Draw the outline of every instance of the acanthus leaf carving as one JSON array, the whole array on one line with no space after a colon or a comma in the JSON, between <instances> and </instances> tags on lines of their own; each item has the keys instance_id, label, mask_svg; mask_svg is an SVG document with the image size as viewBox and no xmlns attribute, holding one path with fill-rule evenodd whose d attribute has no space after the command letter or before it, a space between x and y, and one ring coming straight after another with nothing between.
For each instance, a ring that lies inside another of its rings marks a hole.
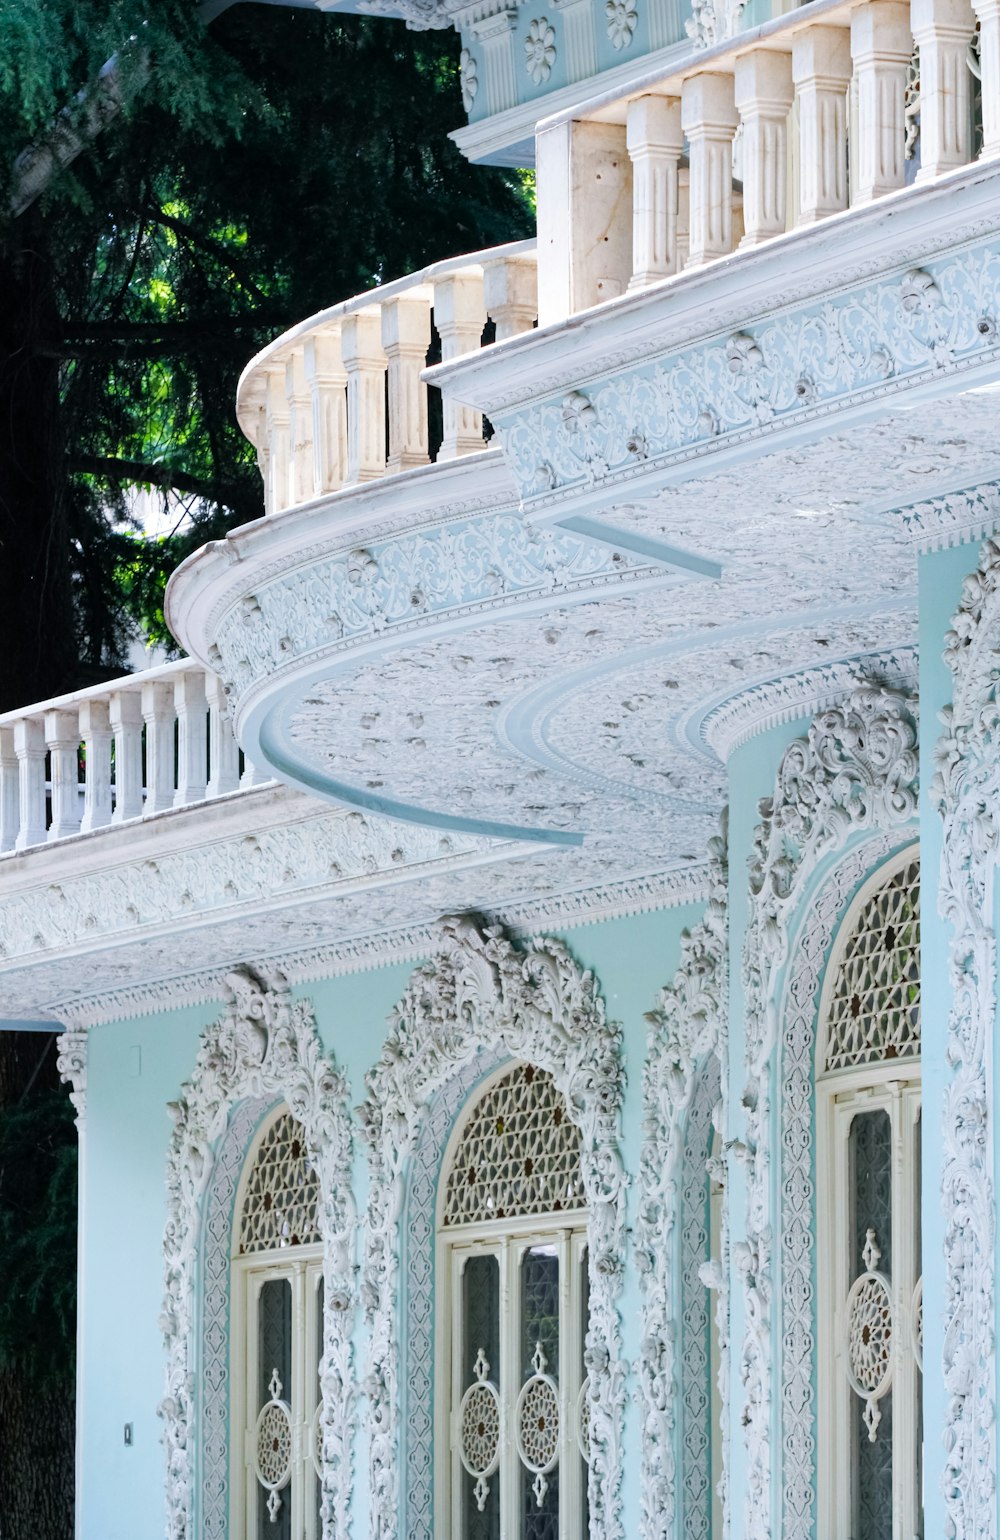
<instances>
[{"instance_id":1,"label":"acanthus leaf carving","mask_svg":"<svg viewBox=\"0 0 1000 1540\"><path fill-rule=\"evenodd\" d=\"M264 976L245 966L227 975L230 1000L219 1019L205 1029L192 1077L169 1108L173 1124L167 1164L167 1221L164 1238L165 1292L161 1321L167 1357L166 1388L159 1409L167 1461L168 1540L190 1540L194 1533L196 1447L199 1437L195 1288L203 1201L211 1179L215 1150L234 1105L247 1098L282 1098L304 1127L309 1154L319 1179L325 1309L320 1377L322 1404L322 1540L349 1535L355 1390L351 1341L356 1290L354 1256L356 1215L352 1192L352 1141L347 1080L325 1055L310 1003L292 999L282 975Z\"/></svg>"},{"instance_id":2,"label":"acanthus leaf carving","mask_svg":"<svg viewBox=\"0 0 1000 1540\"><path fill-rule=\"evenodd\" d=\"M742 1100L746 1126L747 1204L745 1237L732 1247L735 1265L743 1280L746 1321L740 1368L744 1397L741 1419L747 1445L746 1540L766 1540L773 1532L771 1465L772 1448L778 1448L772 1390L774 1273L774 1217L771 1212L772 1144L772 1097L779 1026L778 980L788 955L789 919L821 860L843 848L851 837L866 831L902 830L916 815L918 763L913 701L885 687L864 684L841 703L815 716L805 737L790 744L779 767L774 797L762 800L750 866L750 909L742 953L747 1075Z\"/></svg>"},{"instance_id":3,"label":"acanthus leaf carving","mask_svg":"<svg viewBox=\"0 0 1000 1540\"><path fill-rule=\"evenodd\" d=\"M548 1070L581 1131L581 1165L588 1206L590 1313L585 1360L590 1379L590 1498L593 1530L612 1540L623 1535L619 1484L626 1370L622 1355L618 1297L623 1273L625 1238L625 1175L619 1149L622 1088L621 1031L607 1021L592 973L580 968L561 941L534 937L522 951L498 928L461 915L442 922L442 946L437 958L417 969L390 1020L390 1031L379 1061L367 1077L368 1095L359 1112L369 1148L371 1183L364 1242L363 1300L371 1334L365 1382L371 1429L369 1484L372 1540L387 1540L398 1533L401 1407L398 1306L400 1294L399 1234L408 1170L425 1108L440 1088L471 1065L482 1051L498 1049Z\"/></svg>"},{"instance_id":4,"label":"acanthus leaf carving","mask_svg":"<svg viewBox=\"0 0 1000 1540\"><path fill-rule=\"evenodd\" d=\"M993 918L993 895L1000 837L996 808L1000 797L1000 668L1000 541L994 536L983 543L978 569L966 578L943 656L953 676L953 703L940 714L945 727L937 746L932 796L944 823L939 895L939 910L952 928L949 967L952 994L945 1051L950 1075L944 1091L942 1205L945 1217L944 1382L948 1397L944 1421L946 1457L942 1483L950 1533L960 1540L996 1535L995 1276L995 1210L992 1051L996 1005L996 934Z\"/></svg>"}]
</instances>

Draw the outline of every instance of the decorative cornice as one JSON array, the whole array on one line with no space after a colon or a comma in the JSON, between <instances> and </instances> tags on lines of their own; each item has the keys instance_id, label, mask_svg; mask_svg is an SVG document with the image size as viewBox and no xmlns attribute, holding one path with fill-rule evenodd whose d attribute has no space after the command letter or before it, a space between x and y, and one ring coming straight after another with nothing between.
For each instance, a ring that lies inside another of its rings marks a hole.
<instances>
[{"instance_id":1,"label":"decorative cornice","mask_svg":"<svg viewBox=\"0 0 1000 1540\"><path fill-rule=\"evenodd\" d=\"M1000 526L1000 482L990 482L972 488L948 492L897 510L893 517L897 521L902 535L922 553L952 548L972 540L982 539Z\"/></svg>"},{"instance_id":2,"label":"decorative cornice","mask_svg":"<svg viewBox=\"0 0 1000 1540\"><path fill-rule=\"evenodd\" d=\"M291 1001L285 979L240 967L227 976L229 1000L220 1019L205 1029L192 1077L169 1108L174 1125L167 1161L167 1221L164 1238L165 1296L161 1320L167 1357L166 1391L160 1406L167 1463L168 1540L188 1540L194 1532L196 1441L203 1433L196 1425L199 1346L195 1339L197 1254L201 1205L210 1181L217 1144L234 1103L249 1097L281 1097L303 1126L311 1160L319 1180L325 1302L320 1376L322 1397L322 1527L325 1540L349 1536L355 1394L351 1340L354 1321L356 1214L352 1193L352 1141L347 1080L325 1055L310 1004Z\"/></svg>"},{"instance_id":3,"label":"decorative cornice","mask_svg":"<svg viewBox=\"0 0 1000 1540\"><path fill-rule=\"evenodd\" d=\"M1000 665L1000 541L989 538L982 547L978 569L966 578L943 655L953 677L953 703L940 715L945 727L937 745L932 797L945 826L938 905L952 929L949 969L952 997L945 1044L949 1076L944 1090L942 1204L945 1222L944 1374L946 1463L941 1479L949 1533L992 1540L997 1534L996 1322L993 1038L995 1033L997 972L994 892L1000 835Z\"/></svg>"},{"instance_id":4,"label":"decorative cornice","mask_svg":"<svg viewBox=\"0 0 1000 1540\"><path fill-rule=\"evenodd\" d=\"M588 1209L589 1322L586 1359L590 1382L590 1494L592 1527L608 1540L622 1536L620 1480L626 1369L622 1357L618 1300L624 1265L626 1180L619 1150L622 1078L620 1029L608 1024L592 973L579 968L561 941L534 937L522 951L497 927L482 927L466 916L443 920L437 957L417 970L390 1021L390 1031L378 1063L366 1078L368 1092L360 1114L368 1142L371 1179L365 1234L364 1299L372 1336L366 1378L371 1436L369 1479L372 1540L387 1540L398 1533L400 1388L399 1381L399 1201L425 1108L437 1091L485 1049L498 1047L551 1073L582 1133L581 1164Z\"/></svg>"},{"instance_id":5,"label":"decorative cornice","mask_svg":"<svg viewBox=\"0 0 1000 1540\"><path fill-rule=\"evenodd\" d=\"M641 875L598 887L554 894L506 906L490 918L519 937L541 929L589 924L705 901L710 892L712 867L706 862L682 869ZM427 958L433 952L441 934L435 922L358 935L320 946L274 953L265 957L266 966L295 985ZM101 992L52 1007L55 1016L76 1027L158 1013L186 1006L214 1003L224 997L229 964L152 983Z\"/></svg>"},{"instance_id":6,"label":"decorative cornice","mask_svg":"<svg viewBox=\"0 0 1000 1540\"><path fill-rule=\"evenodd\" d=\"M704 1385L698 1384L691 1408L684 1395L685 1367L683 1360L686 1280L677 1265L678 1239L685 1226L685 1166L700 1153L690 1148L687 1124L696 1093L712 1059L721 1104L713 1110L720 1133L724 1138L728 1056L725 1026L728 1008L727 927L727 837L725 819L721 835L712 841L712 883L705 919L681 936L681 961L672 984L662 989L656 1008L648 1013L649 1045L642 1081L643 1119L636 1254L643 1294L643 1322L639 1377L643 1399L641 1513L643 1540L667 1540L694 1533L694 1516L686 1511L685 1495L695 1487L703 1501L712 1481L706 1450L705 1469L690 1469L679 1440L683 1420L704 1407ZM721 1251L711 1282L716 1289L720 1343L728 1341L728 1216L724 1222ZM729 1400L728 1356L724 1346L719 1357L724 1426ZM695 1219L703 1215L707 1169L690 1173L701 1199Z\"/></svg>"},{"instance_id":7,"label":"decorative cornice","mask_svg":"<svg viewBox=\"0 0 1000 1540\"><path fill-rule=\"evenodd\" d=\"M86 1026L71 1026L62 1032L57 1039L57 1069L62 1080L71 1086L70 1098L75 1110L78 1131L82 1134L86 1119L87 1068L88 1050L88 1034Z\"/></svg>"},{"instance_id":8,"label":"decorative cornice","mask_svg":"<svg viewBox=\"0 0 1000 1540\"><path fill-rule=\"evenodd\" d=\"M747 1164L746 1236L733 1247L734 1262L743 1279L746 1323L740 1368L745 1400L741 1418L747 1442L747 1476L744 1532L748 1540L767 1540L774 1533L772 1460L777 1452L772 1386L774 1314L774 1251L777 1216L772 1213L773 1171L772 1104L778 1024L777 987L788 954L790 919L819 863L863 831L903 830L916 816L918 763L914 701L882 687L862 686L841 705L818 714L805 737L792 743L781 759L774 797L762 800L750 868L750 905L741 964L746 1031L745 1140L739 1145Z\"/></svg>"},{"instance_id":9,"label":"decorative cornice","mask_svg":"<svg viewBox=\"0 0 1000 1540\"><path fill-rule=\"evenodd\" d=\"M918 673L918 659L916 646L896 648L832 662L818 667L802 669L758 683L712 708L701 721L701 737L724 763L734 751L760 733L833 707L864 684L881 685L905 694L916 692Z\"/></svg>"}]
</instances>

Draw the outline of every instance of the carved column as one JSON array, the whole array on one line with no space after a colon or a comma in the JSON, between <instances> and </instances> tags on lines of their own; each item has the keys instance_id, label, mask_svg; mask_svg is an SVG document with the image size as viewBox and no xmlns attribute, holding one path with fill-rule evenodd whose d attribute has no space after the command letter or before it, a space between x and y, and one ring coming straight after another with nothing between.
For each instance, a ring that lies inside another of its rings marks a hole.
<instances>
[{"instance_id":1,"label":"carved column","mask_svg":"<svg viewBox=\"0 0 1000 1540\"><path fill-rule=\"evenodd\" d=\"M567 78L570 83L591 80L598 72L595 31L594 7L590 0L551 0L553 10L561 14L563 19L563 44L567 67Z\"/></svg>"},{"instance_id":2,"label":"carved column","mask_svg":"<svg viewBox=\"0 0 1000 1540\"><path fill-rule=\"evenodd\" d=\"M799 116L800 173L799 224L811 224L847 207L847 91L851 76L850 34L847 28L812 26L793 39L792 65Z\"/></svg>"},{"instance_id":3,"label":"carved column","mask_svg":"<svg viewBox=\"0 0 1000 1540\"><path fill-rule=\"evenodd\" d=\"M507 257L484 263L484 302L488 317L495 322L497 342L533 330L538 312L537 268L534 256L526 257Z\"/></svg>"},{"instance_id":4,"label":"carved column","mask_svg":"<svg viewBox=\"0 0 1000 1540\"><path fill-rule=\"evenodd\" d=\"M45 736L50 756L51 806L52 819L48 836L51 841L78 833L80 828L78 755L80 743L79 722L77 712L51 711L45 715Z\"/></svg>"},{"instance_id":5,"label":"carved column","mask_svg":"<svg viewBox=\"0 0 1000 1540\"><path fill-rule=\"evenodd\" d=\"M267 480L265 486L266 513L277 512L288 506L290 499L290 449L291 435L290 412L285 387L284 369L278 367L266 371L266 404Z\"/></svg>"},{"instance_id":6,"label":"carved column","mask_svg":"<svg viewBox=\"0 0 1000 1540\"><path fill-rule=\"evenodd\" d=\"M0 732L0 852L14 849L20 825L19 794L19 766L14 744L13 727L1 727Z\"/></svg>"},{"instance_id":7,"label":"carved column","mask_svg":"<svg viewBox=\"0 0 1000 1540\"><path fill-rule=\"evenodd\" d=\"M434 282L434 319L442 343L442 361L446 362L476 351L480 348L486 319L483 278L480 270L452 273ZM443 401L444 433L438 459L444 460L483 450L482 414L447 396Z\"/></svg>"},{"instance_id":8,"label":"carved column","mask_svg":"<svg viewBox=\"0 0 1000 1540\"><path fill-rule=\"evenodd\" d=\"M905 185L904 147L906 134L904 113L907 70L913 48L908 5L891 0L871 0L851 13L851 46L858 97L858 141L852 144L852 202L862 204Z\"/></svg>"},{"instance_id":9,"label":"carved column","mask_svg":"<svg viewBox=\"0 0 1000 1540\"><path fill-rule=\"evenodd\" d=\"M132 691L118 691L113 694L110 701L110 721L114 736L115 754L115 805L112 822L118 823L141 815L143 806L142 779L142 712L140 695Z\"/></svg>"},{"instance_id":10,"label":"carved column","mask_svg":"<svg viewBox=\"0 0 1000 1540\"><path fill-rule=\"evenodd\" d=\"M681 123L681 103L679 98L650 95L631 100L627 109L627 147L632 164L633 270L628 289L643 287L678 270L677 248L678 170L684 139Z\"/></svg>"},{"instance_id":11,"label":"carved column","mask_svg":"<svg viewBox=\"0 0 1000 1540\"><path fill-rule=\"evenodd\" d=\"M743 207L744 233L740 247L752 247L785 231L787 219L787 119L794 95L790 55L759 49L738 57L735 68L735 101L743 127Z\"/></svg>"},{"instance_id":12,"label":"carved column","mask_svg":"<svg viewBox=\"0 0 1000 1540\"><path fill-rule=\"evenodd\" d=\"M177 676L174 683L174 701L178 725L178 783L173 805L180 807L204 798L207 790L207 705L204 674L193 670Z\"/></svg>"},{"instance_id":13,"label":"carved column","mask_svg":"<svg viewBox=\"0 0 1000 1540\"><path fill-rule=\"evenodd\" d=\"M708 73L685 80L682 87L682 125L689 142L690 188L688 267L695 267L732 251L732 144L737 125L733 78L728 75Z\"/></svg>"},{"instance_id":14,"label":"carved column","mask_svg":"<svg viewBox=\"0 0 1000 1540\"><path fill-rule=\"evenodd\" d=\"M25 717L14 724L14 747L19 767L20 824L14 847L19 850L46 841L45 755L46 749L42 721Z\"/></svg>"},{"instance_id":15,"label":"carved column","mask_svg":"<svg viewBox=\"0 0 1000 1540\"><path fill-rule=\"evenodd\" d=\"M174 800L174 721L173 692L168 684L157 682L145 682L141 689L141 704L146 734L146 798L143 815L148 816L172 807Z\"/></svg>"},{"instance_id":16,"label":"carved column","mask_svg":"<svg viewBox=\"0 0 1000 1540\"><path fill-rule=\"evenodd\" d=\"M979 38L983 139L981 154L983 159L1000 153L1000 0L974 0L975 12L980 24Z\"/></svg>"},{"instance_id":17,"label":"carved column","mask_svg":"<svg viewBox=\"0 0 1000 1540\"><path fill-rule=\"evenodd\" d=\"M517 90L514 51L514 35L516 30L518 14L517 8L513 7L492 14L472 24L473 34L480 43L485 64L486 83L489 115L494 115L515 106L517 102Z\"/></svg>"},{"instance_id":18,"label":"carved column","mask_svg":"<svg viewBox=\"0 0 1000 1540\"><path fill-rule=\"evenodd\" d=\"M342 323L342 357L347 372L348 486L380 478L385 472L386 438L385 411L385 375L387 362L381 341L381 325L378 307L348 315Z\"/></svg>"},{"instance_id":19,"label":"carved column","mask_svg":"<svg viewBox=\"0 0 1000 1540\"><path fill-rule=\"evenodd\" d=\"M383 301L381 308L381 340L388 362L388 407L389 453L386 470L393 473L429 463L428 440L427 389L421 378L430 343L430 297L425 291L416 291Z\"/></svg>"},{"instance_id":20,"label":"carved column","mask_svg":"<svg viewBox=\"0 0 1000 1540\"><path fill-rule=\"evenodd\" d=\"M209 778L206 790L207 797L217 797L236 790L239 784L239 749L234 735L230 707L223 682L215 673L206 675L205 689L209 715Z\"/></svg>"},{"instance_id":21,"label":"carved column","mask_svg":"<svg viewBox=\"0 0 1000 1540\"><path fill-rule=\"evenodd\" d=\"M84 808L80 829L85 832L108 825L112 818L111 755L112 734L107 702L98 700L85 700L80 706L80 729L83 740L85 761L85 785Z\"/></svg>"},{"instance_id":22,"label":"carved column","mask_svg":"<svg viewBox=\"0 0 1000 1540\"><path fill-rule=\"evenodd\" d=\"M975 27L975 15L969 0L912 0L910 13L913 36L919 50L920 80L920 166L916 181L924 182L971 160L971 76L968 64L968 51Z\"/></svg>"},{"instance_id":23,"label":"carved column","mask_svg":"<svg viewBox=\"0 0 1000 1540\"><path fill-rule=\"evenodd\" d=\"M306 373L303 348L299 346L287 362L285 372L285 387L289 410L290 494L291 503L298 504L307 501L314 495L314 466L312 397Z\"/></svg>"},{"instance_id":24,"label":"carved column","mask_svg":"<svg viewBox=\"0 0 1000 1540\"><path fill-rule=\"evenodd\" d=\"M317 493L337 491L347 475L347 374L341 357L341 328L338 322L328 324L322 332L305 340L303 354L304 368L311 392L314 469L315 488Z\"/></svg>"}]
</instances>

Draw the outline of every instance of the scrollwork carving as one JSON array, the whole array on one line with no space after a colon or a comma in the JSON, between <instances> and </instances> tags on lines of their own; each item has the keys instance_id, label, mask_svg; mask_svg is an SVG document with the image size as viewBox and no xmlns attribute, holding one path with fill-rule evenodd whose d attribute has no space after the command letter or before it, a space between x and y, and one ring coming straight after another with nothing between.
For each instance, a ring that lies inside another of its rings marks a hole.
<instances>
[{"instance_id":1,"label":"scrollwork carving","mask_svg":"<svg viewBox=\"0 0 1000 1540\"><path fill-rule=\"evenodd\" d=\"M326 1312L320 1377L322 1397L322 1519L324 1540L349 1534L354 1387L351 1339L354 1311L354 1238L356 1218L351 1186L351 1133L347 1081L325 1056L310 1004L293 1001L280 974L268 979L245 967L228 975L230 1000L219 1020L205 1029L193 1074L169 1108L173 1123L167 1166L167 1222L164 1239L165 1294L161 1323L167 1355L166 1391L159 1408L167 1459L168 1538L188 1540L193 1536L198 1346L195 1340L195 1285L202 1202L209 1186L217 1143L225 1130L231 1109L245 1098L281 1097L303 1127L319 1182Z\"/></svg>"},{"instance_id":2,"label":"scrollwork carving","mask_svg":"<svg viewBox=\"0 0 1000 1540\"><path fill-rule=\"evenodd\" d=\"M996 1534L995 1281L995 1214L993 1100L991 1049L995 1021L996 955L993 897L1000 833L996 809L1000 798L1000 653L1000 542L994 536L982 545L978 569L966 578L943 655L953 677L953 703L942 715L944 730L938 744L932 795L945 826L938 906L953 930L950 951L951 1002L946 1051L950 1074L944 1094L942 1204L945 1217L945 1294L944 1381L948 1396L945 1418L946 1459L942 1482L950 1533L963 1540Z\"/></svg>"},{"instance_id":3,"label":"scrollwork carving","mask_svg":"<svg viewBox=\"0 0 1000 1540\"><path fill-rule=\"evenodd\" d=\"M372 1434L369 1478L373 1540L387 1540L398 1533L401 1405L399 1350L400 1217L403 1211L408 1167L426 1107L437 1091L485 1050L498 1048L549 1071L582 1132L581 1165L588 1206L590 1312L585 1362L590 1376L590 1497L593 1531L614 1540L623 1533L619 1489L626 1369L622 1357L618 1305L625 1241L625 1177L619 1150L622 1080L620 1031L608 1022L591 973L580 968L560 941L535 937L522 951L497 927L484 927L467 916L443 921L442 948L435 960L417 969L393 1014L383 1054L367 1078L368 1093L360 1113L369 1149L371 1188L365 1229L363 1298L372 1336L365 1380Z\"/></svg>"}]
</instances>

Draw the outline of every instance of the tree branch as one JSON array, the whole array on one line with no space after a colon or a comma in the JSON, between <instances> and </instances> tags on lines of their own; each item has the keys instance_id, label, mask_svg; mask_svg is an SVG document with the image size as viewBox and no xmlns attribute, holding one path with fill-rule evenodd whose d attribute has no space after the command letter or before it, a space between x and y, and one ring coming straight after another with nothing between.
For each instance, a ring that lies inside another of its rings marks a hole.
<instances>
[{"instance_id":1,"label":"tree branch","mask_svg":"<svg viewBox=\"0 0 1000 1540\"><path fill-rule=\"evenodd\" d=\"M74 455L67 464L72 473L86 474L120 484L151 485L200 497L207 502L218 503L226 507L238 507L241 493L245 494L245 489L236 485L217 484L161 464L101 456Z\"/></svg>"}]
</instances>

